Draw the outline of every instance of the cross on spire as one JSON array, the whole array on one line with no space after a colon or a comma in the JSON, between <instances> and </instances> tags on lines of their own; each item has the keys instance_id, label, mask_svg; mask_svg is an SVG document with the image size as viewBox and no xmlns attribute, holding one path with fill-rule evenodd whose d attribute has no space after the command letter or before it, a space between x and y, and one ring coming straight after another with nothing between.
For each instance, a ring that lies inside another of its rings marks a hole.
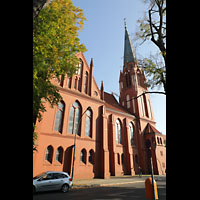
<instances>
[{"instance_id":1,"label":"cross on spire","mask_svg":"<svg viewBox=\"0 0 200 200\"><path fill-rule=\"evenodd\" d=\"M126 29L126 18L124 18L124 26Z\"/></svg>"}]
</instances>

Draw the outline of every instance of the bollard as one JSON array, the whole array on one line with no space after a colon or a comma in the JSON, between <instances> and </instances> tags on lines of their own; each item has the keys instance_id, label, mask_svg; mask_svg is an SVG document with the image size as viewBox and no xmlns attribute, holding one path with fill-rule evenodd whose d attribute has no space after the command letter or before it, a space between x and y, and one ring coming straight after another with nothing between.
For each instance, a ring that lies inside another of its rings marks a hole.
<instances>
[{"instance_id":1,"label":"bollard","mask_svg":"<svg viewBox=\"0 0 200 200\"><path fill-rule=\"evenodd\" d=\"M153 196L153 189L152 182L152 178L147 178L145 181L146 196L147 199L153 200L154 199ZM158 199L158 195L156 182L154 179L154 185L155 195L155 199Z\"/></svg>"}]
</instances>

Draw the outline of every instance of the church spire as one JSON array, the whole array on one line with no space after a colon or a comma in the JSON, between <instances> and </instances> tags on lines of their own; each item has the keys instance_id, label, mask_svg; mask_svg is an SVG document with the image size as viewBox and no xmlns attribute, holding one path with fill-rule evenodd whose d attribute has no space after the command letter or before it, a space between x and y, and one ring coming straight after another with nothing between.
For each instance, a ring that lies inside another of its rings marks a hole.
<instances>
[{"instance_id":1,"label":"church spire","mask_svg":"<svg viewBox=\"0 0 200 200\"><path fill-rule=\"evenodd\" d=\"M124 18L125 31L125 35L124 46L124 66L127 63L132 62L136 62L136 58L135 51L133 47L129 36L128 33L126 23Z\"/></svg>"}]
</instances>

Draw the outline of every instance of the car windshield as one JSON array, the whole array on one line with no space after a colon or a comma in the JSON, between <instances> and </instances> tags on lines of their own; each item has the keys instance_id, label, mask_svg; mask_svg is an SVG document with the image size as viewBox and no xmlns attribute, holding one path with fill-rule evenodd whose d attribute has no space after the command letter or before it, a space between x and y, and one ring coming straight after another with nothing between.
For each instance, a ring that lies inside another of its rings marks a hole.
<instances>
[{"instance_id":1,"label":"car windshield","mask_svg":"<svg viewBox=\"0 0 200 200\"><path fill-rule=\"evenodd\" d=\"M36 176L32 178L35 179L36 179L44 175L45 174L47 173L45 172L41 173Z\"/></svg>"}]
</instances>

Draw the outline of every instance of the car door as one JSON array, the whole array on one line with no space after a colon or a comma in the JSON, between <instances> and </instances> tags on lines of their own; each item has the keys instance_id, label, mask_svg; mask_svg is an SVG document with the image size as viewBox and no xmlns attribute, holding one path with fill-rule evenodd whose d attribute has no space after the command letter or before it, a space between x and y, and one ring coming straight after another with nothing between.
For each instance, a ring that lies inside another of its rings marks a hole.
<instances>
[{"instance_id":1,"label":"car door","mask_svg":"<svg viewBox=\"0 0 200 200\"><path fill-rule=\"evenodd\" d=\"M47 191L52 190L53 186L52 184L53 178L53 174L51 173L50 173L43 175L37 182L37 191Z\"/></svg>"},{"instance_id":2,"label":"car door","mask_svg":"<svg viewBox=\"0 0 200 200\"><path fill-rule=\"evenodd\" d=\"M53 181L54 183L54 187L56 190L60 190L63 184L64 184L63 175L60 173L54 173L54 177Z\"/></svg>"}]
</instances>

